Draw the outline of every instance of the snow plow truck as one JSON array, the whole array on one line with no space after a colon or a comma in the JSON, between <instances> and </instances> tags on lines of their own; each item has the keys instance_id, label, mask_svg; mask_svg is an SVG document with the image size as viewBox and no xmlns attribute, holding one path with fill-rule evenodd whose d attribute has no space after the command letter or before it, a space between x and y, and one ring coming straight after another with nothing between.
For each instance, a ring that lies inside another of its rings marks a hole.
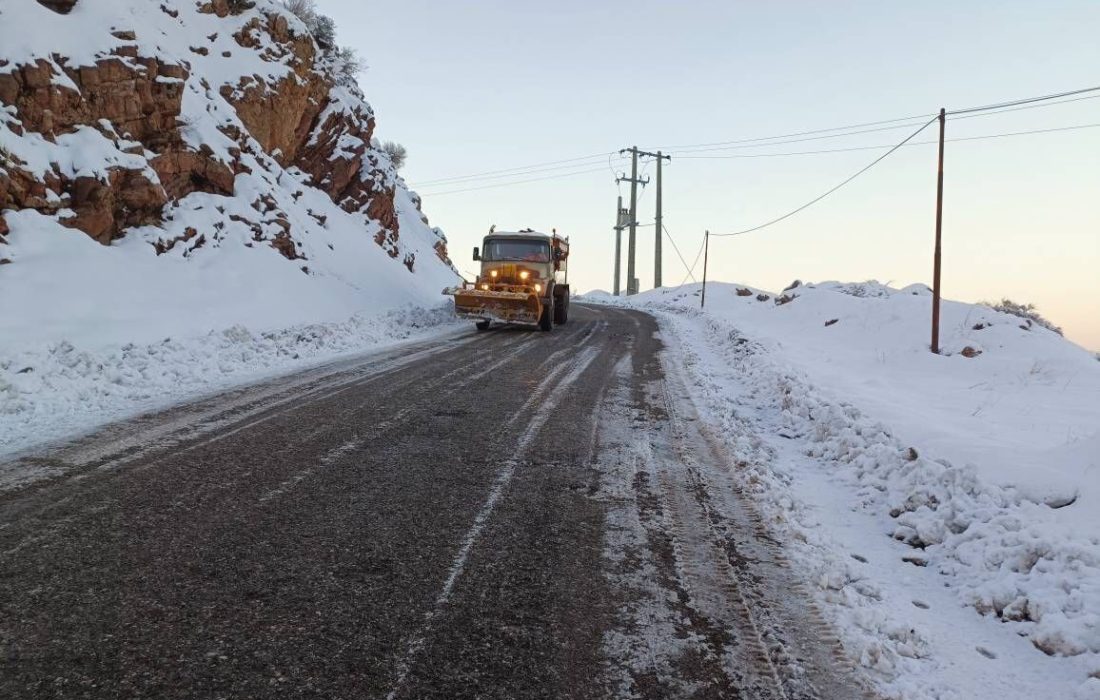
<instances>
[{"instance_id":1,"label":"snow plow truck","mask_svg":"<svg viewBox=\"0 0 1100 700\"><path fill-rule=\"evenodd\" d=\"M481 264L480 273L474 282L464 282L461 286L444 289L444 295L453 295L457 316L475 320L478 330L487 330L493 322L537 326L543 331L551 331L553 326L567 323L570 298L567 271L569 248L568 238L559 236L556 231L546 234L528 229L516 232L497 232L491 229L480 248L474 247L473 259Z\"/></svg>"}]
</instances>

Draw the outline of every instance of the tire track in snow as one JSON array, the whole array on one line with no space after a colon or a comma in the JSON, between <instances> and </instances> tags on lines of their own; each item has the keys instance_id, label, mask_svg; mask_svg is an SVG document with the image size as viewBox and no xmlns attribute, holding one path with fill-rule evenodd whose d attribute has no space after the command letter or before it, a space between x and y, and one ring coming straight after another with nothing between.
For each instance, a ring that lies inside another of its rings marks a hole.
<instances>
[{"instance_id":1,"label":"tire track in snow","mask_svg":"<svg viewBox=\"0 0 1100 700\"><path fill-rule=\"evenodd\" d=\"M734 612L745 633L751 635L754 653L763 657L781 699L796 700L825 698L835 700L877 697L854 675L855 667L845 653L838 637L824 620L801 580L794 576L778 542L773 537L751 501L730 474L731 460L719 441L700 417L687 391L679 368L671 366L666 354L663 363L667 372L660 400L668 412L673 461L682 465L681 484L664 483L666 492L680 491L674 506L694 522L678 529L685 543L698 538L720 560L717 564L730 594L739 602Z\"/></svg>"}]
</instances>

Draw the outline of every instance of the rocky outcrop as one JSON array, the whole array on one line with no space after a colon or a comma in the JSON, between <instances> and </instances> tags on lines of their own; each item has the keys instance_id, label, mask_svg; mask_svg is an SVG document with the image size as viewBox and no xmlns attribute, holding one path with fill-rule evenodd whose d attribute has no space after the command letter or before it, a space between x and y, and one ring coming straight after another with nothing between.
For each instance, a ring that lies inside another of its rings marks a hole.
<instances>
[{"instance_id":1,"label":"rocky outcrop","mask_svg":"<svg viewBox=\"0 0 1100 700\"><path fill-rule=\"evenodd\" d=\"M35 177L17 165L9 170L9 183L5 206L12 208L32 208L49 214L66 207L75 213L61 219L63 224L81 230L105 245L122 234L127 227L155 223L171 194L187 193L208 182L211 189L226 191L225 175L200 154L185 155L177 132L184 85L189 72L187 66L137 56L132 47L121 47L117 55L98 60L93 66L61 67L71 85L61 81L56 63L42 59L0 75L0 102L15 107L15 122L7 126L18 133L34 132L51 142L81 129L94 128L120 151L143 155L146 150L165 155L154 159L154 172L165 177L151 177L148 168L110 167L105 175L69 177L57 172Z\"/></svg>"},{"instance_id":2,"label":"rocky outcrop","mask_svg":"<svg viewBox=\"0 0 1100 700\"><path fill-rule=\"evenodd\" d=\"M399 227L394 204L394 179L369 152L375 126L374 117L364 103L346 104L333 94L335 87L330 77L317 69L318 56L314 42L307 36L294 36L283 16L271 15L264 21L255 18L233 36L238 44L249 49L265 45L261 38L265 34L276 42L273 46L268 45L264 54L269 60L288 60L294 71L274 85L248 78L240 85L223 87L220 94L232 103L250 135L284 167L295 166L311 175L313 185L325 191L334 202L349 212L363 212L367 218L377 222L384 229L375 237L393 258L399 256Z\"/></svg>"},{"instance_id":3,"label":"rocky outcrop","mask_svg":"<svg viewBox=\"0 0 1100 700\"><path fill-rule=\"evenodd\" d=\"M159 14L142 14L141 26L129 27L118 21L117 9L89 4L80 21L90 23L83 65L46 43L28 58L6 58L0 45L0 143L16 143L15 155L0 150L0 228L4 209L32 209L107 245L138 227L157 255L188 255L200 248L213 249L232 239L249 247L264 244L291 260L307 259L306 232L332 215L294 212L300 187L313 186L355 219L389 256L413 270L417 250L434 249L438 259L448 262L445 239L426 224L408 241L402 241L396 198L403 185L390 159L373 145L375 116L330 45L321 49L300 21L271 5L238 0L159 0ZM237 202L224 206L188 197L199 192L236 199L240 189L254 193L288 187L293 201L284 194L253 204ZM76 3L59 0L39 0L40 4L65 15ZM176 217L178 209L205 210L198 225ZM211 17L224 18L224 29L210 33ZM103 19L97 26L89 19L101 12Z\"/></svg>"},{"instance_id":4,"label":"rocky outcrop","mask_svg":"<svg viewBox=\"0 0 1100 700\"><path fill-rule=\"evenodd\" d=\"M56 80L55 64L42 59L0 75L0 103L14 106L23 129L38 133L52 141L60 134L72 132L79 127L96 125L101 119L109 122L115 134L134 140L153 150L158 150L173 140L177 132L184 85L188 74L188 66L161 62L157 58L137 57L134 47L122 47L118 55L98 60L94 65L63 69L66 76L75 85L75 89Z\"/></svg>"},{"instance_id":5,"label":"rocky outcrop","mask_svg":"<svg viewBox=\"0 0 1100 700\"><path fill-rule=\"evenodd\" d=\"M319 114L326 104L332 84L324 74L315 70L316 46L308 35L295 36L290 33L287 20L283 15L267 15L264 20L255 17L233 37L240 46L251 49L264 48L261 57L269 61L287 60L293 71L273 85L251 76L238 86L223 86L220 93L235 107L237 114L253 138L284 167L294 163L299 150L304 145Z\"/></svg>"},{"instance_id":6,"label":"rocky outcrop","mask_svg":"<svg viewBox=\"0 0 1100 700\"><path fill-rule=\"evenodd\" d=\"M316 123L307 141L296 152L295 164L312 176L314 185L322 189L338 204L347 199L354 200L354 210L364 205L367 198L360 197L358 191L368 145L372 139L375 123L373 115L357 107L347 111L333 110L324 114L323 119Z\"/></svg>"},{"instance_id":7,"label":"rocky outcrop","mask_svg":"<svg viewBox=\"0 0 1100 700\"><path fill-rule=\"evenodd\" d=\"M65 193L69 196L68 208L75 212L74 216L61 218L61 223L79 229L101 243L107 244L127 227L151 224L159 222L162 209L168 200L163 188L153 183L140 171L117 169L112 169L104 182L97 177L83 176L65 184Z\"/></svg>"}]
</instances>

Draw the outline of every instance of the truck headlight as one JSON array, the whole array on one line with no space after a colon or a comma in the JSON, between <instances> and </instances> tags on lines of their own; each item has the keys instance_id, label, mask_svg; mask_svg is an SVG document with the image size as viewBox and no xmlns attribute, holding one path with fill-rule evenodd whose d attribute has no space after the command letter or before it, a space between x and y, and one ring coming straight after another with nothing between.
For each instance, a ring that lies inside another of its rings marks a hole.
<instances>
[{"instance_id":1,"label":"truck headlight","mask_svg":"<svg viewBox=\"0 0 1100 700\"><path fill-rule=\"evenodd\" d=\"M489 285L487 284L482 284L481 287L482 290L488 291L489 289Z\"/></svg>"},{"instance_id":2,"label":"truck headlight","mask_svg":"<svg viewBox=\"0 0 1100 700\"><path fill-rule=\"evenodd\" d=\"M489 273L491 277L495 278L498 276L498 272L499 271L493 270Z\"/></svg>"},{"instance_id":3,"label":"truck headlight","mask_svg":"<svg viewBox=\"0 0 1100 700\"><path fill-rule=\"evenodd\" d=\"M522 280L526 280L530 277L530 272L528 271L521 271L519 274L520 279Z\"/></svg>"},{"instance_id":4,"label":"truck headlight","mask_svg":"<svg viewBox=\"0 0 1100 700\"><path fill-rule=\"evenodd\" d=\"M535 285L534 283L534 289L537 293L542 291L542 287L540 284L536 283Z\"/></svg>"}]
</instances>

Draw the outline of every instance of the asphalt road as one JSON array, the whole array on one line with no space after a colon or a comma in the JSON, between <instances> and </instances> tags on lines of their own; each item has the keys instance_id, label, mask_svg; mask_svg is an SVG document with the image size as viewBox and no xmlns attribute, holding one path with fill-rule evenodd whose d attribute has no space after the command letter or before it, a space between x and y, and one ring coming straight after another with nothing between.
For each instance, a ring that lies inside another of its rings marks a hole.
<instances>
[{"instance_id":1,"label":"asphalt road","mask_svg":"<svg viewBox=\"0 0 1100 700\"><path fill-rule=\"evenodd\" d=\"M574 305L571 322L548 333L508 328L465 333L331 365L131 421L43 454L0 466L0 473L41 476L0 494L0 698L857 698L863 693L824 626L737 488L718 440L703 429L679 380L667 373L655 320L638 312Z\"/></svg>"}]
</instances>

